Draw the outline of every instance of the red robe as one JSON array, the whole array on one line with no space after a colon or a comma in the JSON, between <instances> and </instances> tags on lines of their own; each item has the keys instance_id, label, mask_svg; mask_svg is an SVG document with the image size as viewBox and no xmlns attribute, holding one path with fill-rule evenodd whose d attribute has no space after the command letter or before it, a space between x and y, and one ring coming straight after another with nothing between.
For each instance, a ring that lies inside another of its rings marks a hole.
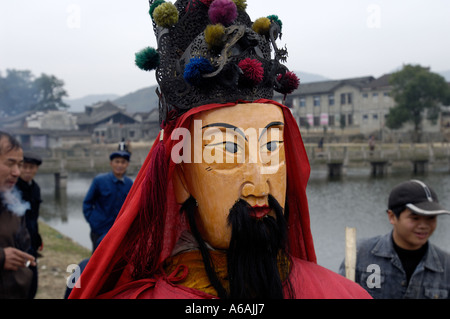
<instances>
[{"instance_id":1,"label":"red robe","mask_svg":"<svg viewBox=\"0 0 450 319\"><path fill-rule=\"evenodd\" d=\"M360 286L342 276L314 263L302 260L297 258L293 258L290 276L290 283L294 293L295 298L300 299L371 299L370 295ZM105 294L98 298L113 299L217 299L217 296L195 289L176 284L183 280L188 270L181 267L177 271L178 274L163 276L151 279L145 279L131 282ZM284 288L287 296L287 286L285 281Z\"/></svg>"},{"instance_id":2,"label":"red robe","mask_svg":"<svg viewBox=\"0 0 450 319\"><path fill-rule=\"evenodd\" d=\"M145 298L212 298L213 296L176 284L179 275L158 275L157 270L162 268L164 261L169 257L181 233L189 227L184 215L180 213L180 206L176 203L172 181L172 176L176 164L171 160L171 150L179 141L171 138L171 134L175 128L189 128L193 115L199 112L221 107L228 107L247 102L240 101L233 103L204 105L190 110L165 127L163 142L157 138L132 187L113 226L94 253L81 276L81 288L74 288L69 298L92 298L107 297L130 298L134 297ZM282 109L285 121L284 132L284 140L286 159L287 187L287 203L289 211L288 229L289 251L286 251L292 259L292 268L290 280L298 298L364 298L369 296L362 288L341 276L317 265L310 225L309 212L306 194L306 188L310 173L309 163L298 126L289 108L274 101L262 99L253 103L268 103L277 105ZM136 239L148 239L136 230L135 225L148 225L153 223L162 227L151 240L151 247L154 260L152 274L146 279L136 281L130 275L130 271L133 267L129 259L129 248L136 248ZM168 184L164 190L154 189L160 193L150 193L156 198L166 197L162 208L159 201L155 201L157 215L144 223L136 223L142 216L143 207L155 207L143 204L143 198L149 198L145 184L146 175L153 167L159 170L161 162L151 155L165 149L165 163L168 169L167 176Z\"/></svg>"}]
</instances>

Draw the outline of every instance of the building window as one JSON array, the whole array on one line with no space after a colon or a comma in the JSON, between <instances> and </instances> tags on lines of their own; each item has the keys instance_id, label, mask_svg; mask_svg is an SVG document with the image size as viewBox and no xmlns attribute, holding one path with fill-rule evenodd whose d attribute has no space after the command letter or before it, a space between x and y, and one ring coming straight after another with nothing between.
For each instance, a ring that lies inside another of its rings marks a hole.
<instances>
[{"instance_id":1,"label":"building window","mask_svg":"<svg viewBox=\"0 0 450 319\"><path fill-rule=\"evenodd\" d=\"M320 106L320 96L314 96L313 98L314 104L312 105L316 106Z\"/></svg>"},{"instance_id":2,"label":"building window","mask_svg":"<svg viewBox=\"0 0 450 319\"><path fill-rule=\"evenodd\" d=\"M309 125L307 117L300 117L300 127L304 127L308 128L309 126Z\"/></svg>"},{"instance_id":3,"label":"building window","mask_svg":"<svg viewBox=\"0 0 450 319\"><path fill-rule=\"evenodd\" d=\"M372 116L373 120L378 120L378 114L373 114Z\"/></svg>"},{"instance_id":4,"label":"building window","mask_svg":"<svg viewBox=\"0 0 450 319\"><path fill-rule=\"evenodd\" d=\"M306 105L306 101L305 97L301 97L299 102L300 106L301 107L305 107Z\"/></svg>"},{"instance_id":5,"label":"building window","mask_svg":"<svg viewBox=\"0 0 450 319\"><path fill-rule=\"evenodd\" d=\"M333 115L329 115L328 121L328 125L331 126L335 126L335 116Z\"/></svg>"},{"instance_id":6,"label":"building window","mask_svg":"<svg viewBox=\"0 0 450 319\"><path fill-rule=\"evenodd\" d=\"M363 114L362 118L364 123L367 123L368 122L368 118L369 118L368 114Z\"/></svg>"},{"instance_id":7,"label":"building window","mask_svg":"<svg viewBox=\"0 0 450 319\"><path fill-rule=\"evenodd\" d=\"M345 105L346 103L346 94L343 93L340 95L341 105Z\"/></svg>"},{"instance_id":8,"label":"building window","mask_svg":"<svg viewBox=\"0 0 450 319\"><path fill-rule=\"evenodd\" d=\"M352 104L352 93L348 93L347 96L347 102L348 104Z\"/></svg>"},{"instance_id":9,"label":"building window","mask_svg":"<svg viewBox=\"0 0 450 319\"><path fill-rule=\"evenodd\" d=\"M363 98L366 98L364 99L368 98L368 94L367 93L363 93Z\"/></svg>"},{"instance_id":10,"label":"building window","mask_svg":"<svg viewBox=\"0 0 450 319\"><path fill-rule=\"evenodd\" d=\"M352 125L353 125L353 116L352 114L348 114L347 119L348 119L347 122L349 126Z\"/></svg>"},{"instance_id":11,"label":"building window","mask_svg":"<svg viewBox=\"0 0 450 319\"><path fill-rule=\"evenodd\" d=\"M372 94L372 96L374 99L378 99L378 92L377 94L376 92Z\"/></svg>"},{"instance_id":12,"label":"building window","mask_svg":"<svg viewBox=\"0 0 450 319\"><path fill-rule=\"evenodd\" d=\"M313 121L314 121L313 124L315 127L320 126L320 116L314 116Z\"/></svg>"},{"instance_id":13,"label":"building window","mask_svg":"<svg viewBox=\"0 0 450 319\"><path fill-rule=\"evenodd\" d=\"M328 94L328 100L329 106L333 106L335 103L334 94L330 94L329 96Z\"/></svg>"}]
</instances>

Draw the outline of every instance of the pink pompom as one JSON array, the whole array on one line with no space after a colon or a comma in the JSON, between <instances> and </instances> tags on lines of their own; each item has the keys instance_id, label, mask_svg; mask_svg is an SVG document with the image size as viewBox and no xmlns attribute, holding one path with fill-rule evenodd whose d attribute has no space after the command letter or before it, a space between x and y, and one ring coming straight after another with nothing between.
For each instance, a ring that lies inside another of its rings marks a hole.
<instances>
[{"instance_id":1,"label":"pink pompom","mask_svg":"<svg viewBox=\"0 0 450 319\"><path fill-rule=\"evenodd\" d=\"M281 85L280 89L278 91L283 94L289 94L291 93L299 87L300 81L300 80L294 72L286 72L284 75L280 74L277 76L277 80Z\"/></svg>"},{"instance_id":2,"label":"pink pompom","mask_svg":"<svg viewBox=\"0 0 450 319\"><path fill-rule=\"evenodd\" d=\"M262 81L264 77L264 70L261 62L255 59L254 59L247 58L241 61L240 61L238 65L243 72L243 77L254 85L257 85L262 82Z\"/></svg>"},{"instance_id":3,"label":"pink pompom","mask_svg":"<svg viewBox=\"0 0 450 319\"><path fill-rule=\"evenodd\" d=\"M212 23L212 24L216 24L220 23L226 26L230 25L236 20L237 16L237 6L233 1L229 0L214 0L210 6L209 11L209 17Z\"/></svg>"}]
</instances>

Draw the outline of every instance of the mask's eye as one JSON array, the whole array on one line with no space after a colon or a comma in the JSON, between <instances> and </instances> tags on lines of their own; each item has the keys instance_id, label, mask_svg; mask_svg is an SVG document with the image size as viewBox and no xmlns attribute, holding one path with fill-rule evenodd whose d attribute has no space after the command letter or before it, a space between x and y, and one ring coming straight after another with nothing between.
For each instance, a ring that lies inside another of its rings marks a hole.
<instances>
[{"instance_id":1,"label":"mask's eye","mask_svg":"<svg viewBox=\"0 0 450 319\"><path fill-rule=\"evenodd\" d=\"M278 142L276 141L272 141L266 144L267 151L271 152L275 151L278 147Z\"/></svg>"},{"instance_id":2,"label":"mask's eye","mask_svg":"<svg viewBox=\"0 0 450 319\"><path fill-rule=\"evenodd\" d=\"M224 148L226 151L234 154L238 152L238 145L236 143L228 142L224 142Z\"/></svg>"},{"instance_id":3,"label":"mask's eye","mask_svg":"<svg viewBox=\"0 0 450 319\"><path fill-rule=\"evenodd\" d=\"M280 147L283 142L284 141L270 141L261 147L262 151L266 152L272 152L276 151Z\"/></svg>"}]
</instances>

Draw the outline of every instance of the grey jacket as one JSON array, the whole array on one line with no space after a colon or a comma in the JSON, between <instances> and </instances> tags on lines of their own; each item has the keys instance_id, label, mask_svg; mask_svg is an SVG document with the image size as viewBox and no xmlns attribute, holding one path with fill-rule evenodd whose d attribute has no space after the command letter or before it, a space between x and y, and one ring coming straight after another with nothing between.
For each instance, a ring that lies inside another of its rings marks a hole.
<instances>
[{"instance_id":1,"label":"grey jacket","mask_svg":"<svg viewBox=\"0 0 450 319\"><path fill-rule=\"evenodd\" d=\"M416 268L410 279L409 285L407 281L406 275L399 258L393 246L392 239L392 233L368 239L358 242L357 249L356 277L355 281L370 293L373 298L378 299L423 299L427 298L442 299L450 298L450 254L443 251L434 245L429 243L427 252ZM340 267L339 272L341 275L345 275L345 267L343 262Z\"/></svg>"}]
</instances>

